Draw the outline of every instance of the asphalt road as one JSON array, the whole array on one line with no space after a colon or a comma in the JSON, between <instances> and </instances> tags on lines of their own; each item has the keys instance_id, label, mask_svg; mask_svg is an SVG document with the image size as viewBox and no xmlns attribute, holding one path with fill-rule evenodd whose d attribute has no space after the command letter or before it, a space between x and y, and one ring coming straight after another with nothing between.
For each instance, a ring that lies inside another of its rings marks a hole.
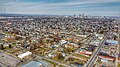
<instances>
[{"instance_id":1,"label":"asphalt road","mask_svg":"<svg viewBox=\"0 0 120 67\"><path fill-rule=\"evenodd\" d=\"M107 31L107 33L104 37L103 40L102 40L97 48L97 50L93 53L91 57L85 66L88 67L93 67L94 64L100 51L101 51L102 46L103 46L106 39L110 33L110 29L108 33Z\"/></svg>"}]
</instances>

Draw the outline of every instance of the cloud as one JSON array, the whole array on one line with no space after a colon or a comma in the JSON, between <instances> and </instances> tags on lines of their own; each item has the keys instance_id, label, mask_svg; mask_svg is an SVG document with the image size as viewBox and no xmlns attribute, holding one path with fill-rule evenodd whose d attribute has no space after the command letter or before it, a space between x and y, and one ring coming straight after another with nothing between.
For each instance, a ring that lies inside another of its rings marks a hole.
<instances>
[{"instance_id":1,"label":"cloud","mask_svg":"<svg viewBox=\"0 0 120 67\"><path fill-rule=\"evenodd\" d=\"M58 2L50 2L49 0L43 0L43 1L49 1L47 3L46 2L41 2L42 0L41 1L38 0L39 2L24 2L24 1L23 2L20 2L16 0L1 0L2 2L7 3L9 4L10 3L11 5L16 3L16 4L20 4L23 5L23 4L29 5L29 4L33 6L35 5L40 5L40 4L45 6L70 6L70 5L80 5L80 4L99 4L99 3L112 3L112 2L120 2L120 0L75 0L73 1L73 0L67 0L67 3L66 0L60 0L64 2L60 2L58 1ZM51 1L54 1L54 0ZM29 0L28 0L29 1ZM56 1L56 0L55 1Z\"/></svg>"},{"instance_id":2,"label":"cloud","mask_svg":"<svg viewBox=\"0 0 120 67\"><path fill-rule=\"evenodd\" d=\"M17 1L15 0L0 0L0 5L5 4L3 3L15 2Z\"/></svg>"},{"instance_id":3,"label":"cloud","mask_svg":"<svg viewBox=\"0 0 120 67\"><path fill-rule=\"evenodd\" d=\"M47 1L49 2L38 1L40 2L36 1L38 2L34 1L36 2L32 1L29 1L25 2L27 1L13 0L1 0L0 3L3 3L1 4L0 5L0 12L4 12L4 7L6 10L6 12L11 13L21 13L36 14L76 14L81 13L92 14L99 13L99 15L109 15L113 14L114 15L118 15L118 14L120 15L118 12L119 12L118 7L119 9L119 4L118 6L112 5L110 4L109 6L105 5L107 6L103 5L103 4L120 2L120 0L76 0L72 1L74 0L69 0L65 1L65 0L62 2L60 2L56 0L56 2L51 1L53 2L51 2ZM109 10L107 13L106 10ZM98 11L99 10L101 11Z\"/></svg>"}]
</instances>

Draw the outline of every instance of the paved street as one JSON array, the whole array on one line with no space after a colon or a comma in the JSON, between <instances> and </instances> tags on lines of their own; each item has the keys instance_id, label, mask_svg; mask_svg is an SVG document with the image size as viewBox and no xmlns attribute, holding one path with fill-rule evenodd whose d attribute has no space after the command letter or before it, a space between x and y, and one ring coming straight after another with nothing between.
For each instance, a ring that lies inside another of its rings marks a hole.
<instances>
[{"instance_id":1,"label":"paved street","mask_svg":"<svg viewBox=\"0 0 120 67\"><path fill-rule=\"evenodd\" d=\"M95 50L91 57L88 61L86 65L84 66L89 67L93 67L94 63L95 62L100 51L102 47L103 46L106 39L109 34L110 36L110 31L108 32L107 33L104 37L103 39L99 45L96 49L96 52Z\"/></svg>"}]
</instances>

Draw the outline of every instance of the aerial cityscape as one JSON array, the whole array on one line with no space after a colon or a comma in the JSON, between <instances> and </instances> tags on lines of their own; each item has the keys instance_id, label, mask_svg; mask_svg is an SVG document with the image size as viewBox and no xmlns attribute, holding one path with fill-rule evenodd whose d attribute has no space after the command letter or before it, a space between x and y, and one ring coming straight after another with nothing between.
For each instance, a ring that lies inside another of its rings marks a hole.
<instances>
[{"instance_id":1,"label":"aerial cityscape","mask_svg":"<svg viewBox=\"0 0 120 67\"><path fill-rule=\"evenodd\" d=\"M0 3L0 67L120 67L120 0L99 0L101 1L93 0L1 0Z\"/></svg>"}]
</instances>

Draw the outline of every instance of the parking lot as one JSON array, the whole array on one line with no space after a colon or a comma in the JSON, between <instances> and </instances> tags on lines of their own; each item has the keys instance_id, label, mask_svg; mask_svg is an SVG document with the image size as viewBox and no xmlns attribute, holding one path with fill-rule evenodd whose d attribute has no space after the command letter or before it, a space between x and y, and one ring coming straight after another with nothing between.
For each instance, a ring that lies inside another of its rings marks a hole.
<instances>
[{"instance_id":1,"label":"parking lot","mask_svg":"<svg viewBox=\"0 0 120 67\"><path fill-rule=\"evenodd\" d=\"M16 67L16 66L20 61L17 59L8 55L4 53L0 52L0 66L4 66L3 65L7 67L9 66L10 67Z\"/></svg>"}]
</instances>

